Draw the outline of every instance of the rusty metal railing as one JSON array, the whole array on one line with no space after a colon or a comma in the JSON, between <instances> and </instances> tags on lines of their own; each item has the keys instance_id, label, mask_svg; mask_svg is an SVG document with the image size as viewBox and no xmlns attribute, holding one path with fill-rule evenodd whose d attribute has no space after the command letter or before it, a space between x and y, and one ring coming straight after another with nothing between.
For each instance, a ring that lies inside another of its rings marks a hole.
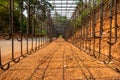
<instances>
[{"instance_id":1,"label":"rusty metal railing","mask_svg":"<svg viewBox=\"0 0 120 80\"><path fill-rule=\"evenodd\" d=\"M5 19L6 21L0 17L1 21L1 22L6 23L0 26L2 29L0 31L0 42L3 43L2 41L8 41L12 44L10 45L6 45L12 47L8 49L11 55L11 59L10 59L6 61L5 58L9 55L3 56L5 55L2 55L7 53L3 53L2 49L5 47L0 44L0 68L3 70L8 70L10 66L11 62L17 63L23 58L34 53L41 48L46 46L50 41L53 33L51 28L53 27L53 24L50 23L52 19L50 19L50 11L45 13L46 17L43 21L43 19L41 19L40 10L41 9L37 10L36 11L36 7L32 5L30 0L25 1L21 0L20 1L16 0L10 0L6 1L3 1L5 4L6 5L2 4L2 0L0 3L0 10L1 12L5 10L7 14L5 15L4 16L9 19ZM16 48L17 50L16 42L17 40L20 46L19 51L18 53L15 52ZM1 17L2 15L2 13L0 13ZM7 25L7 26L5 29L4 27ZM16 17L16 15L18 15L17 18ZM37 3L33 4L36 5L36 4ZM17 20L18 24L16 22ZM18 20L15 19L17 19L18 17ZM5 57L4 59L2 58ZM5 50L4 52L6 52ZM5 59L5 63L4 61ZM16 56L17 55L17 58Z\"/></svg>"},{"instance_id":2,"label":"rusty metal railing","mask_svg":"<svg viewBox=\"0 0 120 80\"><path fill-rule=\"evenodd\" d=\"M120 65L119 60L120 55L118 54L119 52L120 51L116 52L115 53L115 49L118 44L120 39L118 35L119 35L119 25L120 25L118 21L119 19L119 11L120 1L118 0L99 0L101 1L95 0L85 0L82 4L78 4L75 11L76 14L73 14L73 16L70 21L75 20L77 23L81 23L79 25L71 24L71 22L67 24L71 26L67 26L69 27L79 27L78 29L73 32L77 32L71 35L70 32L65 32L70 35L68 35L66 35L66 38L79 48L85 52L89 54L95 58L96 58L103 61L106 65L108 65L112 62L114 63L116 67L112 68L119 72L120 66L118 65L119 63ZM65 31L72 31L74 30L68 30L73 28L67 28L67 30ZM77 18L73 17L76 16L76 15L81 17L75 17ZM76 20L80 19L79 20L79 21Z\"/></svg>"}]
</instances>

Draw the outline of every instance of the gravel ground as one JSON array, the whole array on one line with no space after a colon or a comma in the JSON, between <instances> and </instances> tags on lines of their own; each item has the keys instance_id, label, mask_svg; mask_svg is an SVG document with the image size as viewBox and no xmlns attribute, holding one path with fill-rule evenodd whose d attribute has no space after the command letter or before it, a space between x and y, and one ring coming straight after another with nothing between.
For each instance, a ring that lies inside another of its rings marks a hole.
<instances>
[{"instance_id":1,"label":"gravel ground","mask_svg":"<svg viewBox=\"0 0 120 80\"><path fill-rule=\"evenodd\" d=\"M0 80L120 80L120 74L118 73L117 73L101 62L85 53L81 51L77 48L71 44L65 41L61 38L59 38L51 43L46 47L41 49L35 53L21 60L19 63L15 64L12 65L9 70L5 71L0 70Z\"/></svg>"}]
</instances>

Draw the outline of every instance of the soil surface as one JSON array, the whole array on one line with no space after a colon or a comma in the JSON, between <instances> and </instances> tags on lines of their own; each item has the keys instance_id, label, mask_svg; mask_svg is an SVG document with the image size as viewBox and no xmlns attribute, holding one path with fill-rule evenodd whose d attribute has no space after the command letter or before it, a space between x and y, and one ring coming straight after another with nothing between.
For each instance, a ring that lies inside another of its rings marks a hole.
<instances>
[{"instance_id":1,"label":"soil surface","mask_svg":"<svg viewBox=\"0 0 120 80\"><path fill-rule=\"evenodd\" d=\"M96 59L81 51L76 47L72 45L72 44L65 41L64 39L60 38L51 43L46 47L41 49L35 53L30 55L23 59L18 63L16 64L12 64L9 70L4 71L0 70L0 80L120 80L120 73L115 72L115 71L103 63Z\"/></svg>"}]
</instances>

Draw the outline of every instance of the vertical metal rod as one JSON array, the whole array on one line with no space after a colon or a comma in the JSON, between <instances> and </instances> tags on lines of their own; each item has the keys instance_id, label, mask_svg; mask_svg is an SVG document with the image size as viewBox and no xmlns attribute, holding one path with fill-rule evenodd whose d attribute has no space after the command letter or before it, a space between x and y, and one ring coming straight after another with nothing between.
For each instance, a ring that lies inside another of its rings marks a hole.
<instances>
[{"instance_id":1,"label":"vertical metal rod","mask_svg":"<svg viewBox=\"0 0 120 80\"><path fill-rule=\"evenodd\" d=\"M86 16L85 19L85 51L87 51L87 39L88 35L87 26L88 26L87 22L88 16ZM88 0L85 0L85 5L86 11L88 11L88 7L86 6L88 6L87 1Z\"/></svg>"},{"instance_id":2,"label":"vertical metal rod","mask_svg":"<svg viewBox=\"0 0 120 80\"><path fill-rule=\"evenodd\" d=\"M117 14L117 7L118 3L117 5L117 0L114 0L115 12L114 10L115 16L115 18L114 22L115 20L114 26L115 24L115 42L114 43L118 42L117 41L118 32L117 34L118 31L117 30L118 28L118 26L117 21L118 23L117 17L118 19Z\"/></svg>"},{"instance_id":3,"label":"vertical metal rod","mask_svg":"<svg viewBox=\"0 0 120 80\"><path fill-rule=\"evenodd\" d=\"M76 42L75 40L77 40L77 37L76 32L77 32L75 28L74 38L75 36L74 40ZM75 11L75 21L76 25L75 25L77 28L77 16ZM76 43L75 42L75 44L76 44Z\"/></svg>"},{"instance_id":4,"label":"vertical metal rod","mask_svg":"<svg viewBox=\"0 0 120 80\"><path fill-rule=\"evenodd\" d=\"M89 18L90 18L89 23L90 30L89 37L89 53L92 53L91 52L91 39L92 35L92 31L91 27L92 29L91 22L91 13L88 15L90 15ZM90 55L91 55L92 54L90 54Z\"/></svg>"},{"instance_id":5,"label":"vertical metal rod","mask_svg":"<svg viewBox=\"0 0 120 80\"><path fill-rule=\"evenodd\" d=\"M109 18L110 24L110 30L109 39L109 43L112 43L112 18L113 20L112 8L113 4L112 6L113 2L113 0L110 0L110 14ZM113 45L109 44L109 48L108 59L109 57L108 62L104 62L108 64L109 64L111 60L112 54L111 56L112 50L111 52L112 48L112 46Z\"/></svg>"},{"instance_id":6,"label":"vertical metal rod","mask_svg":"<svg viewBox=\"0 0 120 80\"><path fill-rule=\"evenodd\" d=\"M41 49L42 47L42 21L40 27L41 39L41 43L40 41L41 45Z\"/></svg>"},{"instance_id":7,"label":"vertical metal rod","mask_svg":"<svg viewBox=\"0 0 120 80\"><path fill-rule=\"evenodd\" d=\"M23 56L23 12L22 14L23 10L23 0L21 0L20 3L20 22L21 34L21 56Z\"/></svg>"},{"instance_id":8,"label":"vertical metal rod","mask_svg":"<svg viewBox=\"0 0 120 80\"><path fill-rule=\"evenodd\" d=\"M39 42L38 40L39 43L38 44L40 49L40 26L39 28Z\"/></svg>"},{"instance_id":9,"label":"vertical metal rod","mask_svg":"<svg viewBox=\"0 0 120 80\"><path fill-rule=\"evenodd\" d=\"M41 36L40 27L40 23L38 26L39 33L38 31L39 35L39 49L40 47L40 40ZM37 24L38 22L38 17L37 19Z\"/></svg>"},{"instance_id":10,"label":"vertical metal rod","mask_svg":"<svg viewBox=\"0 0 120 80\"><path fill-rule=\"evenodd\" d=\"M28 45L30 45L28 43L29 33L30 21L30 0L28 0L28 11L27 24L27 38L26 41L27 39L26 45L26 49L28 55L29 53L28 47L29 49Z\"/></svg>"},{"instance_id":11,"label":"vertical metal rod","mask_svg":"<svg viewBox=\"0 0 120 80\"><path fill-rule=\"evenodd\" d=\"M46 24L46 37L45 41L47 44L47 40L48 28L47 21Z\"/></svg>"},{"instance_id":12,"label":"vertical metal rod","mask_svg":"<svg viewBox=\"0 0 120 80\"><path fill-rule=\"evenodd\" d=\"M81 20L81 49L83 49L83 44L85 44L83 43L83 24L82 24L82 20ZM82 18L81 18L82 19Z\"/></svg>"},{"instance_id":13,"label":"vertical metal rod","mask_svg":"<svg viewBox=\"0 0 120 80\"><path fill-rule=\"evenodd\" d=\"M13 22L14 14L14 0L9 0L11 1L11 5L10 6L12 7L10 7L12 11L11 12L11 17L10 21L11 19L10 27L11 25L11 29L12 41L12 61L16 63L18 63L20 60L20 58L15 59L14 50L14 20Z\"/></svg>"},{"instance_id":14,"label":"vertical metal rod","mask_svg":"<svg viewBox=\"0 0 120 80\"><path fill-rule=\"evenodd\" d=\"M112 12L112 8L113 4L112 6L113 1L112 3L113 0L111 0L110 3L110 18L109 16L110 20L110 30L109 39L111 44L112 40L112 18L113 20L112 14L113 16ZM109 44L109 61L107 62L110 62L111 58L111 53L112 45Z\"/></svg>"},{"instance_id":15,"label":"vertical metal rod","mask_svg":"<svg viewBox=\"0 0 120 80\"><path fill-rule=\"evenodd\" d=\"M95 4L95 0L93 0L93 21L92 30L94 42L93 40L93 56L96 57L95 52L95 46L96 42L95 37L96 37L95 33L96 21L96 15Z\"/></svg>"},{"instance_id":16,"label":"vertical metal rod","mask_svg":"<svg viewBox=\"0 0 120 80\"><path fill-rule=\"evenodd\" d=\"M108 42L108 44L113 45L117 42L117 33L118 35L117 30L118 27L117 22L117 5L116 0L114 0L114 12L115 16L114 23L115 21L114 26L115 32L114 33L115 39L114 37L114 42L110 41L112 42ZM112 3L113 3L113 2L112 1Z\"/></svg>"},{"instance_id":17,"label":"vertical metal rod","mask_svg":"<svg viewBox=\"0 0 120 80\"><path fill-rule=\"evenodd\" d=\"M82 30L80 28L80 49L82 49L82 37L81 39L82 35ZM81 28L81 23L80 26Z\"/></svg>"},{"instance_id":18,"label":"vertical metal rod","mask_svg":"<svg viewBox=\"0 0 120 80\"><path fill-rule=\"evenodd\" d=\"M80 32L80 34L78 35L80 39L79 49L80 48L81 50L81 22L79 19L80 22L79 28ZM80 9L78 13L79 13L79 18L80 20Z\"/></svg>"},{"instance_id":19,"label":"vertical metal rod","mask_svg":"<svg viewBox=\"0 0 120 80\"><path fill-rule=\"evenodd\" d=\"M82 20L84 21L83 26L83 49L85 52L85 18Z\"/></svg>"},{"instance_id":20,"label":"vertical metal rod","mask_svg":"<svg viewBox=\"0 0 120 80\"><path fill-rule=\"evenodd\" d=\"M84 24L82 24L82 49L84 50ZM82 19L82 23L83 23L84 19Z\"/></svg>"},{"instance_id":21,"label":"vertical metal rod","mask_svg":"<svg viewBox=\"0 0 120 80\"><path fill-rule=\"evenodd\" d=\"M34 19L32 19L32 41L31 46L32 44L31 49L33 52L33 47L34 41L33 43L34 37Z\"/></svg>"},{"instance_id":22,"label":"vertical metal rod","mask_svg":"<svg viewBox=\"0 0 120 80\"><path fill-rule=\"evenodd\" d=\"M88 22L87 20L86 31L86 48L88 51L88 31L89 21L89 17L87 15Z\"/></svg>"},{"instance_id":23,"label":"vertical metal rod","mask_svg":"<svg viewBox=\"0 0 120 80\"><path fill-rule=\"evenodd\" d=\"M49 35L48 36L49 32L49 11L47 11L47 18L48 16L47 21L47 39ZM47 42L49 42L48 39Z\"/></svg>"},{"instance_id":24,"label":"vertical metal rod","mask_svg":"<svg viewBox=\"0 0 120 80\"><path fill-rule=\"evenodd\" d=\"M98 57L100 58L101 52L101 42L103 30L103 0L101 0L100 9L100 27L99 40L99 53Z\"/></svg>"},{"instance_id":25,"label":"vertical metal rod","mask_svg":"<svg viewBox=\"0 0 120 80\"><path fill-rule=\"evenodd\" d=\"M49 26L47 22L47 44L48 42L48 33L49 33L48 31L49 27L48 29Z\"/></svg>"},{"instance_id":26,"label":"vertical metal rod","mask_svg":"<svg viewBox=\"0 0 120 80\"><path fill-rule=\"evenodd\" d=\"M88 52L91 56L91 11L89 6L88 10L89 8L88 20L89 18L87 31L88 32L90 33L87 33L88 35ZM89 5L91 5L91 4L90 0L89 1Z\"/></svg>"},{"instance_id":27,"label":"vertical metal rod","mask_svg":"<svg viewBox=\"0 0 120 80\"><path fill-rule=\"evenodd\" d=\"M45 34L43 34L43 48L45 44L44 45L45 39ZM45 20L43 23L43 30L44 32L45 30L46 25L45 27L44 23L45 25Z\"/></svg>"},{"instance_id":28,"label":"vertical metal rod","mask_svg":"<svg viewBox=\"0 0 120 80\"><path fill-rule=\"evenodd\" d=\"M83 36L82 29L82 24L83 26L82 22L82 18L80 14L81 23L80 21L81 25L81 43L80 44L82 50L83 43L82 42L83 41L82 34Z\"/></svg>"},{"instance_id":29,"label":"vertical metal rod","mask_svg":"<svg viewBox=\"0 0 120 80\"><path fill-rule=\"evenodd\" d=\"M14 0L9 0L11 1L11 5L10 6L11 10L10 15L11 13L10 17L11 16L10 22L12 22L10 24L11 28L12 40L12 60L14 60L14 41L13 28L14 25L13 24L13 19L14 11L13 13L14 5Z\"/></svg>"},{"instance_id":30,"label":"vertical metal rod","mask_svg":"<svg viewBox=\"0 0 120 80\"><path fill-rule=\"evenodd\" d=\"M35 50L37 50L37 33L35 33ZM35 26L35 30L37 30L37 26Z\"/></svg>"},{"instance_id":31,"label":"vertical metal rod","mask_svg":"<svg viewBox=\"0 0 120 80\"><path fill-rule=\"evenodd\" d=\"M38 48L40 48L40 29L38 24Z\"/></svg>"},{"instance_id":32,"label":"vertical metal rod","mask_svg":"<svg viewBox=\"0 0 120 80\"><path fill-rule=\"evenodd\" d=\"M12 0L10 0L9 7L10 8L9 11L9 29L10 27L9 31L10 29L9 33L12 34L11 30L12 31L11 21L12 15L11 17L12 13ZM12 38L12 35L11 36Z\"/></svg>"}]
</instances>

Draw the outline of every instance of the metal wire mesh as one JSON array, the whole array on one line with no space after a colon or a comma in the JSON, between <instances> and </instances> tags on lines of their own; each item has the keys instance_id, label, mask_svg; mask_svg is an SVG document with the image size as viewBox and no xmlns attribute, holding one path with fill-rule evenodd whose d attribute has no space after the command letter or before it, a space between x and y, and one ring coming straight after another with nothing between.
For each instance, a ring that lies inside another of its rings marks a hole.
<instances>
[{"instance_id":1,"label":"metal wire mesh","mask_svg":"<svg viewBox=\"0 0 120 80\"><path fill-rule=\"evenodd\" d=\"M119 17L119 3L120 1L118 0L99 0L101 1L93 0L85 0L84 2L79 4L76 8L76 10L73 15L70 21L69 22L69 26L67 26L66 32L66 36L67 38L71 37L71 42L82 50L94 57L97 58L105 63L105 64L109 64L110 62L114 62L117 68L112 67L112 69L117 70L115 71L119 72L119 68L118 64L119 60L118 55L119 57L119 51L117 52L116 53L115 46L119 44L119 21L118 23Z\"/></svg>"}]
</instances>

